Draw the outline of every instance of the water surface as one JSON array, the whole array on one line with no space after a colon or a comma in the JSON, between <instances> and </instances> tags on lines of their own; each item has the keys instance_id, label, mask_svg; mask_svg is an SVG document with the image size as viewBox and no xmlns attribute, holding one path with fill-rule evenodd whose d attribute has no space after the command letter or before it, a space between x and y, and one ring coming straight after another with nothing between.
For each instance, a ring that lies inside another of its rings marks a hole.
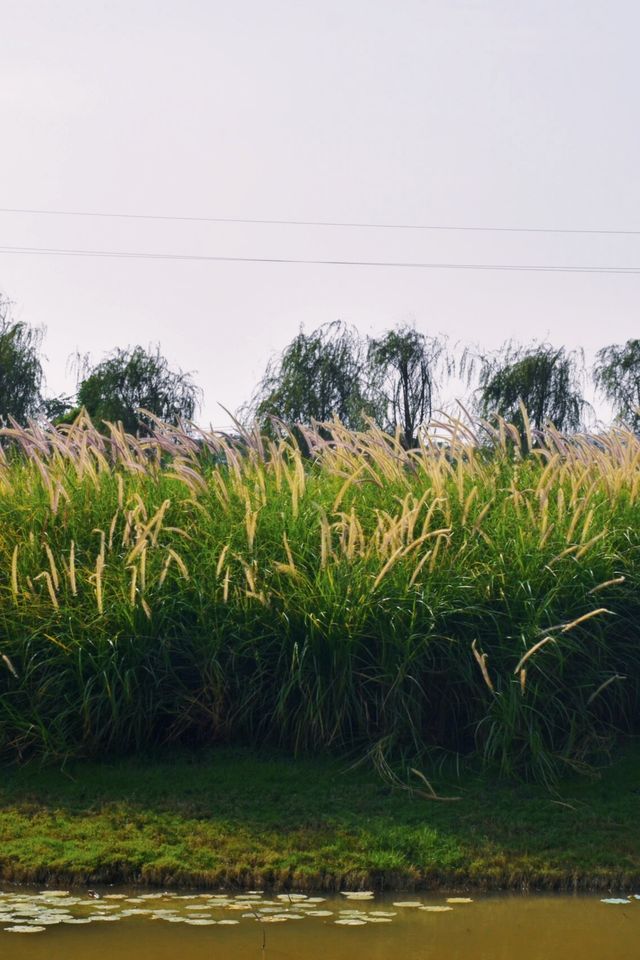
<instances>
[{"instance_id":1,"label":"water surface","mask_svg":"<svg viewBox=\"0 0 640 960\"><path fill-rule=\"evenodd\" d=\"M99 897L89 897L86 891L29 891L12 889L0 894L0 955L3 960L179 960L295 960L464 960L573 960L636 960L640 955L640 897L622 897L624 903L603 903L600 896L477 896L470 902L450 902L445 895L408 894L358 899L344 897L279 897L266 893L215 895L211 894L151 895L147 892L102 890Z\"/></svg>"}]
</instances>

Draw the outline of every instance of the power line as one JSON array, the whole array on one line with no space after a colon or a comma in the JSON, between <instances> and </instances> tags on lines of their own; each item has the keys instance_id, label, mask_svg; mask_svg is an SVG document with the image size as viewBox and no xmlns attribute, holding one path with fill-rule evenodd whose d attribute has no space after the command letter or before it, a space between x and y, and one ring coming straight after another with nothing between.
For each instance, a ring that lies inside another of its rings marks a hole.
<instances>
[{"instance_id":1,"label":"power line","mask_svg":"<svg viewBox=\"0 0 640 960\"><path fill-rule=\"evenodd\" d=\"M374 261L362 260L316 259L273 257L222 256L168 253L134 252L130 251L0 246L0 253L52 256L127 259L138 259L166 261L219 262L343 266L399 268L411 269L534 272L593 274L640 274L640 267L547 265L543 264L511 264L432 262Z\"/></svg>"},{"instance_id":2,"label":"power line","mask_svg":"<svg viewBox=\"0 0 640 960\"><path fill-rule=\"evenodd\" d=\"M626 229L601 229L483 226L474 225L466 226L432 224L332 221L314 220L243 218L169 215L67 210L24 208L0 208L0 213L114 219L152 221L269 225L406 230L456 232L483 232L506 233L587 235L624 236L640 236L640 230Z\"/></svg>"}]
</instances>

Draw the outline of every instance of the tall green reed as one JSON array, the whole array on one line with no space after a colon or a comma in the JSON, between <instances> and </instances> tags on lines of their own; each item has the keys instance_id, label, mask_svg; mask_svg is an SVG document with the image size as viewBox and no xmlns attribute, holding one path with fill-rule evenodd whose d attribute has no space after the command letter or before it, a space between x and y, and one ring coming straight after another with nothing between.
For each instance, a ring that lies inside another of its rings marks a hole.
<instances>
[{"instance_id":1,"label":"tall green reed","mask_svg":"<svg viewBox=\"0 0 640 960\"><path fill-rule=\"evenodd\" d=\"M274 442L249 431L236 445L213 433L194 434L157 423L154 436L139 441L112 425L104 436L84 416L68 428L7 429L0 481L0 752L9 757L89 755L136 750L161 742L270 741L293 751L334 749L363 754L382 743L389 755L417 756L434 748L481 757L504 772L552 780L568 766L578 767L639 724L640 649L637 643L640 441L620 428L600 437L564 437L551 429L522 457L516 432L506 423L432 423L420 448L411 451L373 427L359 434L332 422L304 432L310 458L304 459L292 438Z\"/></svg>"}]
</instances>

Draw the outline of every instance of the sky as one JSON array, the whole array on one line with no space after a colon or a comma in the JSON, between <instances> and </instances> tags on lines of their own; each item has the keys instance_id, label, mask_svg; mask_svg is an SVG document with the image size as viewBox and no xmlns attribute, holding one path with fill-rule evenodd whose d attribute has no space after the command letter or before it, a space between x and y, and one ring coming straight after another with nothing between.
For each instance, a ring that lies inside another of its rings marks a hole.
<instances>
[{"instance_id":1,"label":"sky","mask_svg":"<svg viewBox=\"0 0 640 960\"><path fill-rule=\"evenodd\" d=\"M214 0L0 0L2 55L0 59L0 207L183 217L595 230L640 230L640 61L637 54L640 8L636 0ZM13 301L13 317L44 328L48 392L72 393L75 380L67 358L78 350L98 361L115 346L158 344L174 366L192 372L205 394L199 422L226 427L228 414L249 399L267 364L299 331L340 318L372 336L403 323L492 349L508 338L548 340L587 351L638 336L639 275L487 271L53 256L0 251L0 292ZM0 213L0 246L237 257L580 266L640 266L640 235L521 233L194 222Z\"/></svg>"}]
</instances>

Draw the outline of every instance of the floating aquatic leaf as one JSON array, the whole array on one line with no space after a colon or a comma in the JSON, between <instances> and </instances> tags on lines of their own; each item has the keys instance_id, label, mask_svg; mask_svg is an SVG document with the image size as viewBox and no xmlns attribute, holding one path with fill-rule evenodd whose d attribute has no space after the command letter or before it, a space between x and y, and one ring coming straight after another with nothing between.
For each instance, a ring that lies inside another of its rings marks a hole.
<instances>
[{"instance_id":1,"label":"floating aquatic leaf","mask_svg":"<svg viewBox=\"0 0 640 960\"><path fill-rule=\"evenodd\" d=\"M217 923L217 921L210 918L188 918L185 922L191 925L211 925Z\"/></svg>"},{"instance_id":2,"label":"floating aquatic leaf","mask_svg":"<svg viewBox=\"0 0 640 960\"><path fill-rule=\"evenodd\" d=\"M327 898L323 897L308 897L306 901L308 903L319 903L326 902Z\"/></svg>"},{"instance_id":3,"label":"floating aquatic leaf","mask_svg":"<svg viewBox=\"0 0 640 960\"><path fill-rule=\"evenodd\" d=\"M422 906L422 903L419 901L397 901L392 904L397 907L410 908L418 908Z\"/></svg>"},{"instance_id":4,"label":"floating aquatic leaf","mask_svg":"<svg viewBox=\"0 0 640 960\"><path fill-rule=\"evenodd\" d=\"M369 916L376 917L390 918L396 916L397 916L397 912L381 911L370 911Z\"/></svg>"},{"instance_id":5,"label":"floating aquatic leaf","mask_svg":"<svg viewBox=\"0 0 640 960\"><path fill-rule=\"evenodd\" d=\"M354 918L344 918L333 921L336 925L348 925L352 926L359 925L366 925L366 921L362 919Z\"/></svg>"},{"instance_id":6,"label":"floating aquatic leaf","mask_svg":"<svg viewBox=\"0 0 640 960\"><path fill-rule=\"evenodd\" d=\"M442 905L424 905L420 907L420 910L428 912L443 912L452 911L454 907Z\"/></svg>"},{"instance_id":7,"label":"floating aquatic leaf","mask_svg":"<svg viewBox=\"0 0 640 960\"><path fill-rule=\"evenodd\" d=\"M456 904L468 903L473 902L472 898L466 897L449 897L446 901L447 903Z\"/></svg>"},{"instance_id":8,"label":"floating aquatic leaf","mask_svg":"<svg viewBox=\"0 0 640 960\"><path fill-rule=\"evenodd\" d=\"M72 918L61 921L64 923L69 924L88 924L92 922L90 918Z\"/></svg>"},{"instance_id":9,"label":"floating aquatic leaf","mask_svg":"<svg viewBox=\"0 0 640 960\"><path fill-rule=\"evenodd\" d=\"M371 891L341 891L342 895L347 898L353 900L368 900L374 898L374 893Z\"/></svg>"},{"instance_id":10,"label":"floating aquatic leaf","mask_svg":"<svg viewBox=\"0 0 640 960\"><path fill-rule=\"evenodd\" d=\"M230 919L224 919L219 921L218 920L219 925L236 925L240 922L238 920Z\"/></svg>"},{"instance_id":11,"label":"floating aquatic leaf","mask_svg":"<svg viewBox=\"0 0 640 960\"><path fill-rule=\"evenodd\" d=\"M368 923L390 923L392 922L391 918L383 917L374 917L370 916L366 918Z\"/></svg>"},{"instance_id":12,"label":"floating aquatic leaf","mask_svg":"<svg viewBox=\"0 0 640 960\"><path fill-rule=\"evenodd\" d=\"M45 931L46 927L42 926L30 925L18 925L5 928L5 932L24 933L36 933Z\"/></svg>"},{"instance_id":13,"label":"floating aquatic leaf","mask_svg":"<svg viewBox=\"0 0 640 960\"><path fill-rule=\"evenodd\" d=\"M628 898L605 898L600 900L602 903L611 904L625 904L629 905L630 902Z\"/></svg>"},{"instance_id":14,"label":"floating aquatic leaf","mask_svg":"<svg viewBox=\"0 0 640 960\"><path fill-rule=\"evenodd\" d=\"M333 915L333 911L320 909L321 910L311 910L307 911L307 916L321 917Z\"/></svg>"}]
</instances>

